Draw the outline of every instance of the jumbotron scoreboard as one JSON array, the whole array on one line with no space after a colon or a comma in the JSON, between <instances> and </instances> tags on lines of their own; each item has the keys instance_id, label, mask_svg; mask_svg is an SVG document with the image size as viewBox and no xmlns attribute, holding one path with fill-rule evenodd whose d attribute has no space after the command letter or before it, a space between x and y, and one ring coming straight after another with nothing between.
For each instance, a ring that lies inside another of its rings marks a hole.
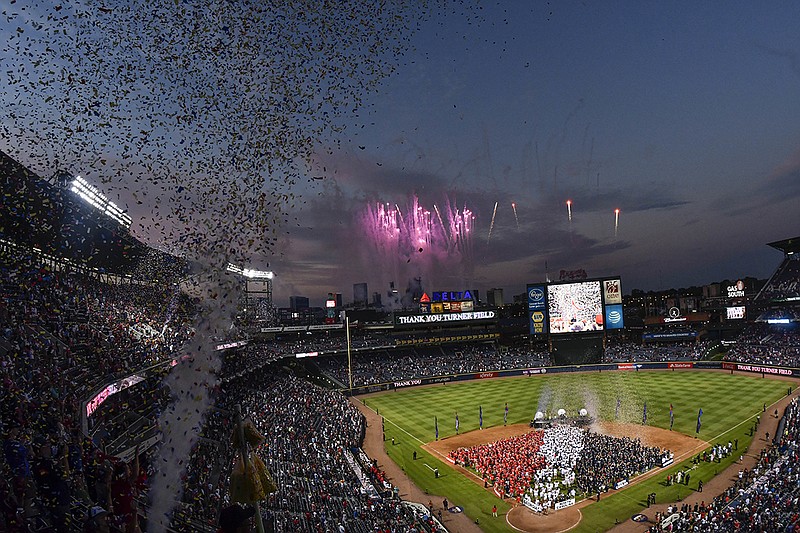
<instances>
[{"instance_id":1,"label":"jumbotron scoreboard","mask_svg":"<svg viewBox=\"0 0 800 533\"><path fill-rule=\"evenodd\" d=\"M606 330L624 328L621 282L619 277L552 283L531 284L527 286L528 302L529 332L533 336L560 336L565 335L602 332Z\"/></svg>"}]
</instances>

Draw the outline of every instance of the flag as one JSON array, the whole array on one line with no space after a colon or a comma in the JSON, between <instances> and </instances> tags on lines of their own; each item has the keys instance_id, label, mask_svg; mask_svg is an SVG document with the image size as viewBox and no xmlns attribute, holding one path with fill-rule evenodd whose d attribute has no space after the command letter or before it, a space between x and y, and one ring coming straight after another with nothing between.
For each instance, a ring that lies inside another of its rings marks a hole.
<instances>
[{"instance_id":1,"label":"flag","mask_svg":"<svg viewBox=\"0 0 800 533\"><path fill-rule=\"evenodd\" d=\"M435 419L435 439L438 440L439 436L438 422L438 418L436 416Z\"/></svg>"},{"instance_id":2,"label":"flag","mask_svg":"<svg viewBox=\"0 0 800 533\"><path fill-rule=\"evenodd\" d=\"M456 412L455 419L455 428L458 435L459 425L459 419L457 414Z\"/></svg>"},{"instance_id":3,"label":"flag","mask_svg":"<svg viewBox=\"0 0 800 533\"><path fill-rule=\"evenodd\" d=\"M482 406L479 406L479 425L480 429L482 429L483 423L482 410Z\"/></svg>"},{"instance_id":4,"label":"flag","mask_svg":"<svg viewBox=\"0 0 800 533\"><path fill-rule=\"evenodd\" d=\"M670 420L670 430L672 430L673 429L674 419L673 405L671 403L670 406L669 414Z\"/></svg>"},{"instance_id":5,"label":"flag","mask_svg":"<svg viewBox=\"0 0 800 533\"><path fill-rule=\"evenodd\" d=\"M702 408L700 408L698 414L697 420L696 433L700 433L699 432L701 428L701 416L703 415L703 411Z\"/></svg>"},{"instance_id":6,"label":"flag","mask_svg":"<svg viewBox=\"0 0 800 533\"><path fill-rule=\"evenodd\" d=\"M621 403L620 397L619 399L618 397L616 403L615 418L619 419L619 411Z\"/></svg>"},{"instance_id":7,"label":"flag","mask_svg":"<svg viewBox=\"0 0 800 533\"><path fill-rule=\"evenodd\" d=\"M504 416L504 425L508 424L507 423L508 412L509 412L508 404L506 401L505 405Z\"/></svg>"},{"instance_id":8,"label":"flag","mask_svg":"<svg viewBox=\"0 0 800 533\"><path fill-rule=\"evenodd\" d=\"M644 402L643 415L642 424L645 425L646 425L647 421L647 412L646 401Z\"/></svg>"}]
</instances>

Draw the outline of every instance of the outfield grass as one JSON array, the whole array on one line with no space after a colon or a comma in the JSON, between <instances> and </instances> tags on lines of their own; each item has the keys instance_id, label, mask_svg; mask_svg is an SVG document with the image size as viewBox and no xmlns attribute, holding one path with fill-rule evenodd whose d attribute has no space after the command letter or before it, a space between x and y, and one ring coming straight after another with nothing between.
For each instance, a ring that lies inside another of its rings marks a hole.
<instances>
[{"instance_id":1,"label":"outfield grass","mask_svg":"<svg viewBox=\"0 0 800 533\"><path fill-rule=\"evenodd\" d=\"M585 406L602 419L615 420L619 397L619 421L641 424L645 401L647 405L647 425L669 428L669 404L673 404L675 416L674 430L694 436L699 408L704 410L699 438L712 443L738 439L741 451L749 444L750 419L761 413L763 404L769 405L786 395L787 382L714 372L617 371L597 373L571 373L465 382L389 392L366 398L367 405L385 417L386 451L423 491L444 495L454 504L462 506L470 518L479 520L483 531L513 531L503 520L491 519L491 508L495 503L503 514L511 507L473 481L456 472L439 459L421 449L421 445L434 439L434 417L438 417L440 439L455 434L455 412L459 414L460 434L479 428L479 405L483 408L484 427L503 424L504 404L509 404L508 424L529 423L537 410L552 411L563 408L572 413ZM719 463L702 465L691 472L691 486L666 487L664 480L667 474L686 467L685 462L664 470L654 477L582 509L584 519L576 531L602 531L614 526L615 519L622 522L645 507L646 493L657 492L657 502L673 501L686 496L700 478L706 482L734 460L736 456ZM431 468L438 468L441 476L435 480ZM411 460L414 450L418 455L417 461Z\"/></svg>"}]
</instances>

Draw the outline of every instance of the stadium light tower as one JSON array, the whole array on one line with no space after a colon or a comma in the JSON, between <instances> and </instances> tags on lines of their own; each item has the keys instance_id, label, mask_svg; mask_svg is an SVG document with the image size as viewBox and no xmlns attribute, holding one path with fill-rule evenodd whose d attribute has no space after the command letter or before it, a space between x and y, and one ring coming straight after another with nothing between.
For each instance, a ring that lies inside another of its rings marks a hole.
<instances>
[{"instance_id":1,"label":"stadium light tower","mask_svg":"<svg viewBox=\"0 0 800 533\"><path fill-rule=\"evenodd\" d=\"M242 277L244 290L243 297L240 304L246 315L253 319L269 321L274 316L274 312L272 298L272 283L275 276L272 271L264 271L241 267L232 263L228 263L226 270L231 273Z\"/></svg>"},{"instance_id":2,"label":"stadium light tower","mask_svg":"<svg viewBox=\"0 0 800 533\"><path fill-rule=\"evenodd\" d=\"M97 189L80 176L76 176L70 185L70 190L90 205L98 210L125 228L126 230L130 228L132 221L131 217L110 200Z\"/></svg>"},{"instance_id":3,"label":"stadium light tower","mask_svg":"<svg viewBox=\"0 0 800 533\"><path fill-rule=\"evenodd\" d=\"M232 263L228 263L226 271L239 274L246 278L256 280L270 280L274 278L274 273L271 271L261 271L237 266Z\"/></svg>"}]
</instances>

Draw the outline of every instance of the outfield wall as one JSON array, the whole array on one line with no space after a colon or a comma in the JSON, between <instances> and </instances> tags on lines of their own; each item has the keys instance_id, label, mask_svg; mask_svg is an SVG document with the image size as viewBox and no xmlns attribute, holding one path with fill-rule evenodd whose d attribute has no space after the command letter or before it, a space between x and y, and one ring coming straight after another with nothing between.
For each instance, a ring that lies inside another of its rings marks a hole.
<instances>
[{"instance_id":1,"label":"outfield wall","mask_svg":"<svg viewBox=\"0 0 800 533\"><path fill-rule=\"evenodd\" d=\"M800 369L765 365L756 365L732 362L714 361L675 361L669 362L616 363L546 367L536 367L523 369L491 371L410 379L358 387L351 389L341 389L346 394L357 395L423 385L518 376L549 374L572 372L662 370L676 369L709 370L725 370L785 376L789 377L800 376Z\"/></svg>"}]
</instances>

